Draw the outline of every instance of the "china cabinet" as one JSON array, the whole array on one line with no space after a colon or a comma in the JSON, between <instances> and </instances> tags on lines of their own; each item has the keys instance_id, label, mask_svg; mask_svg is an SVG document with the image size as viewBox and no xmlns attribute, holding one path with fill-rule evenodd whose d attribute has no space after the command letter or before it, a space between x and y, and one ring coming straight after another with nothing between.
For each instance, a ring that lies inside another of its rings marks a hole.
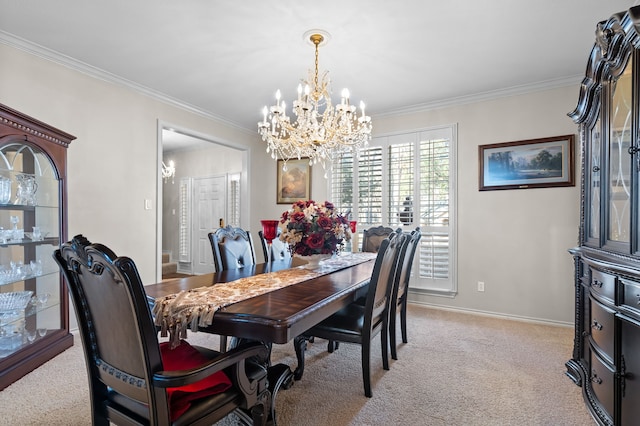
<instances>
[{"instance_id":1,"label":"china cabinet","mask_svg":"<svg viewBox=\"0 0 640 426\"><path fill-rule=\"evenodd\" d=\"M7 386L72 345L73 337L69 332L68 298L66 289L59 270L52 257L52 253L66 237L66 149L74 137L6 106L0 104L0 390Z\"/></svg>"},{"instance_id":2,"label":"china cabinet","mask_svg":"<svg viewBox=\"0 0 640 426\"><path fill-rule=\"evenodd\" d=\"M575 262L575 330L573 354L566 364L568 376L582 388L585 402L595 420L604 425L636 425L640 414L640 337L640 39L640 7L636 6L597 24L595 42L587 62L586 73L581 86L577 107L569 115L579 126L582 156L581 173L581 210L578 246L570 250Z\"/></svg>"}]
</instances>

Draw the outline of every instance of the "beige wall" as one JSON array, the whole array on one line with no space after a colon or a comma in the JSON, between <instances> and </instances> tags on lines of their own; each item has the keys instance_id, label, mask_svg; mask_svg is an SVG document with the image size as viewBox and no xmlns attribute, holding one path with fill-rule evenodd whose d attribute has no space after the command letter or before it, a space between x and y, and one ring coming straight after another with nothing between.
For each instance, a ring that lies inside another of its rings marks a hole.
<instances>
[{"instance_id":1,"label":"beige wall","mask_svg":"<svg viewBox=\"0 0 640 426\"><path fill-rule=\"evenodd\" d=\"M146 284L156 281L158 251L157 232L158 179L157 120L191 129L212 139L244 146L249 150L249 198L246 203L250 230L257 234L260 219L278 217L288 206L275 204L275 163L266 154L256 132L240 129L145 96L130 89L97 79L0 43L0 102L77 136L69 149L69 236L82 232L90 240L106 243L117 253L133 257ZM458 123L458 294L457 298L421 297L422 302L464 309L558 322L570 323L573 319L572 261L566 250L577 241L579 187L565 188L478 192L478 145L574 133L576 128L565 114L573 108L579 90L577 86L394 117L375 118L374 130L377 135L453 123ZM327 192L321 167L315 167L312 183L312 198L325 200ZM476 291L477 280L487 283L483 294ZM144 199L152 199L153 210L144 210Z\"/></svg>"},{"instance_id":2,"label":"beige wall","mask_svg":"<svg viewBox=\"0 0 640 426\"><path fill-rule=\"evenodd\" d=\"M578 85L429 111L398 117L380 118L375 121L375 131L382 133L453 123L458 123L457 201L458 263L458 295L454 298L411 295L414 299L433 304L520 317L572 323L574 317L573 296L573 262L566 250L577 243L579 211L579 170L576 170L576 187L491 191L478 191L478 145L572 134L577 134L577 126L565 115L574 109L578 94ZM485 281L485 292L477 292L477 281ZM576 145L576 166L579 166L579 146Z\"/></svg>"}]
</instances>

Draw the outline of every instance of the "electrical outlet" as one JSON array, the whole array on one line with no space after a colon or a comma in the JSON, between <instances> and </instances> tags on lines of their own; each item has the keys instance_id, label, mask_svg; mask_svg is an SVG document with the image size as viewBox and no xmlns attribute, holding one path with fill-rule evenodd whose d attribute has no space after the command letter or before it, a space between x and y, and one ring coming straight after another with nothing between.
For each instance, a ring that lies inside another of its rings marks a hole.
<instances>
[{"instance_id":1,"label":"electrical outlet","mask_svg":"<svg viewBox=\"0 0 640 426\"><path fill-rule=\"evenodd\" d=\"M477 286L477 290L480 292L484 292L485 290L485 283L481 281L478 281Z\"/></svg>"}]
</instances>

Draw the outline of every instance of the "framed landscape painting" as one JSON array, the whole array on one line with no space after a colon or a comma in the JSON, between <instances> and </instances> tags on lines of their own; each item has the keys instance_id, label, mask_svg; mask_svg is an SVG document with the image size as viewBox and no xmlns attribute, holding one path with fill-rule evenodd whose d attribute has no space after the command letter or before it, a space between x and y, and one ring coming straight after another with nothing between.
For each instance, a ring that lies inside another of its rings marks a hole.
<instances>
[{"instance_id":1,"label":"framed landscape painting","mask_svg":"<svg viewBox=\"0 0 640 426\"><path fill-rule=\"evenodd\" d=\"M291 204L300 200L308 200L312 197L310 195L311 183L311 168L308 157L298 160L287 160L286 163L286 170L283 170L286 161L280 159L277 160L277 204Z\"/></svg>"},{"instance_id":2,"label":"framed landscape painting","mask_svg":"<svg viewBox=\"0 0 640 426\"><path fill-rule=\"evenodd\" d=\"M479 191L510 189L519 189L568 186L574 186L574 134L553 137L493 144L479 146Z\"/></svg>"}]
</instances>

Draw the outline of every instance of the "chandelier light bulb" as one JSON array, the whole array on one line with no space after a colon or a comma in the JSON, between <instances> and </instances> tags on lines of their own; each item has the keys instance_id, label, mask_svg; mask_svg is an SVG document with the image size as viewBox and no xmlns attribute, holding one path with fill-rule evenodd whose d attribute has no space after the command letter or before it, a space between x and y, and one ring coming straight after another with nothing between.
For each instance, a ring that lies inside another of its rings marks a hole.
<instances>
[{"instance_id":1,"label":"chandelier light bulb","mask_svg":"<svg viewBox=\"0 0 640 426\"><path fill-rule=\"evenodd\" d=\"M342 91L342 103L345 104L349 105L349 90L346 88L345 87Z\"/></svg>"}]
</instances>

